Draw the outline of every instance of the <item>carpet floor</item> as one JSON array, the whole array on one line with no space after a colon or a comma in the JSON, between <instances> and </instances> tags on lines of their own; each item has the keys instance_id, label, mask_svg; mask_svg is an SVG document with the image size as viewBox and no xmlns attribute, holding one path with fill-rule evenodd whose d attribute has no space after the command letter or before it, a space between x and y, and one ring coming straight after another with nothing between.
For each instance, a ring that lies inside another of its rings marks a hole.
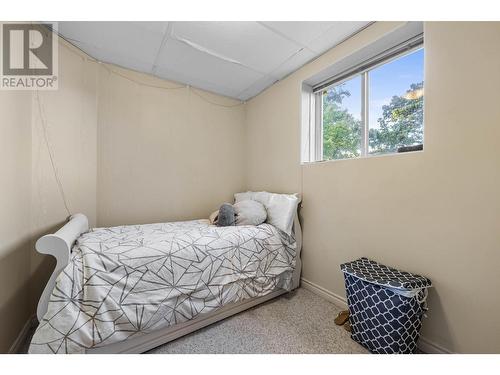
<instances>
[{"instance_id":1,"label":"carpet floor","mask_svg":"<svg viewBox=\"0 0 500 375\"><path fill-rule=\"evenodd\" d=\"M292 354L309 353L369 353L366 349L352 340L349 333L343 328L334 324L334 318L341 309L307 290L300 288L295 291L284 295L190 334L147 352L152 354L183 353L203 353L208 354L227 353L238 354L250 353L281 354L288 353Z\"/></svg>"}]
</instances>

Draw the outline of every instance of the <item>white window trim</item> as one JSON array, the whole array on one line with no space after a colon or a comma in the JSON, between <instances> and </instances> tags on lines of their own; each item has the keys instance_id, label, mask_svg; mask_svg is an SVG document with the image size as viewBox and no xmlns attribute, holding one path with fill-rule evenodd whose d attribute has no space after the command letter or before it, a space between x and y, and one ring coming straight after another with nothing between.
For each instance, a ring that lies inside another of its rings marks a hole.
<instances>
[{"instance_id":1,"label":"white window trim","mask_svg":"<svg viewBox=\"0 0 500 375\"><path fill-rule=\"evenodd\" d=\"M369 145L369 80L368 71L366 71L361 74L361 123L362 127L361 142L361 153L360 157L365 157L368 155Z\"/></svg>"},{"instance_id":2,"label":"white window trim","mask_svg":"<svg viewBox=\"0 0 500 375\"><path fill-rule=\"evenodd\" d=\"M323 160L323 128L322 124L323 114L323 107L322 92L318 93L314 94L313 100L314 112L314 124L313 124L315 139L314 138L313 152L314 160Z\"/></svg>"},{"instance_id":3,"label":"white window trim","mask_svg":"<svg viewBox=\"0 0 500 375\"><path fill-rule=\"evenodd\" d=\"M412 53L423 48L423 37L420 44L414 45L395 54L391 54L376 63L361 71L357 71L351 75L345 76L340 80L325 86L324 83L311 88L309 95L309 145L308 160L303 159L303 162L316 162L355 159L369 157L373 157L369 153L369 72L380 66ZM331 88L339 85L357 76L361 77L361 122L362 130L361 139L360 156L354 158L325 160L323 158L323 131L322 120L323 102L322 98L323 92ZM387 153L386 155L393 155L398 153ZM321 91L316 88L321 86ZM330 77L329 81L335 80Z\"/></svg>"}]
</instances>

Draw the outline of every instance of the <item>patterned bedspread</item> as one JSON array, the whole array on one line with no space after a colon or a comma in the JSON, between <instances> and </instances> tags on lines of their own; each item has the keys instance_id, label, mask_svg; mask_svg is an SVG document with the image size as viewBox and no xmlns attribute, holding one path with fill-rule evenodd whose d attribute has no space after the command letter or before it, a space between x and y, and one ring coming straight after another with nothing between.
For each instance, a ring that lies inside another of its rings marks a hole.
<instances>
[{"instance_id":1,"label":"patterned bedspread","mask_svg":"<svg viewBox=\"0 0 500 375\"><path fill-rule=\"evenodd\" d=\"M48 310L36 331L29 348L29 353L83 353L85 349L115 343L139 334L145 333L191 319L202 313L207 313L231 302L264 295L279 287L290 290L292 274L295 264L295 240L269 224L254 226L214 227L206 220L165 223L93 229L79 238L73 249L70 262L59 276L48 306Z\"/></svg>"}]
</instances>

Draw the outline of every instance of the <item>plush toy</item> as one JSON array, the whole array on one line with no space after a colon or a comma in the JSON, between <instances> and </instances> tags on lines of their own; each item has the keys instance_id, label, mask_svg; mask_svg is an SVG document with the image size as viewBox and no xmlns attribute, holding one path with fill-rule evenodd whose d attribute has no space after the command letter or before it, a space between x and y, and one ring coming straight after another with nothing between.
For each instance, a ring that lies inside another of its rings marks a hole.
<instances>
[{"instance_id":1,"label":"plush toy","mask_svg":"<svg viewBox=\"0 0 500 375\"><path fill-rule=\"evenodd\" d=\"M234 206L228 203L223 203L225 204L222 204L219 210L217 219L216 224L218 226L231 226L235 225L236 221Z\"/></svg>"},{"instance_id":2,"label":"plush toy","mask_svg":"<svg viewBox=\"0 0 500 375\"><path fill-rule=\"evenodd\" d=\"M220 208L220 209L212 213L209 218L211 224L223 227L223 226L244 225L259 225L266 222L267 216L266 208L259 202L252 200L243 200L232 205L228 203L224 203Z\"/></svg>"}]
</instances>

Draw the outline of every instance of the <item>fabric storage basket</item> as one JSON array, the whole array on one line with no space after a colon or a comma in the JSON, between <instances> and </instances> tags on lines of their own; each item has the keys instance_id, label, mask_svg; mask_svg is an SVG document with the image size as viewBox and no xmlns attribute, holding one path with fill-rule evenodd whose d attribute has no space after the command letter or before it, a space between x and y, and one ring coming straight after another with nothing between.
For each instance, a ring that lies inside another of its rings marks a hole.
<instances>
[{"instance_id":1,"label":"fabric storage basket","mask_svg":"<svg viewBox=\"0 0 500 375\"><path fill-rule=\"evenodd\" d=\"M345 280L347 299L350 313L351 337L356 341L374 353L389 354L397 353L404 354L414 353L419 335L423 316L426 310L427 288L432 286L431 281L425 277L394 269L365 258L341 265Z\"/></svg>"}]
</instances>

